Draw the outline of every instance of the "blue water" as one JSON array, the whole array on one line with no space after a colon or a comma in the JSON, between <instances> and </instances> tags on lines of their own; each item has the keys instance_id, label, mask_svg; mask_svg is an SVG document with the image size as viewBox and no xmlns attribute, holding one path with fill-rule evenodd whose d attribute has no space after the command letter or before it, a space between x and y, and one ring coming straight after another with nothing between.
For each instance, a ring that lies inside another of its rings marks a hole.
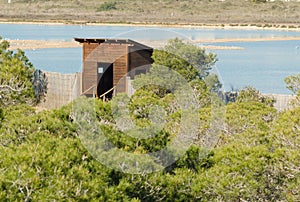
<instances>
[{"instance_id":1,"label":"blue water","mask_svg":"<svg viewBox=\"0 0 300 202\"><path fill-rule=\"evenodd\" d=\"M255 87L265 93L282 93L286 94L290 92L285 88L284 78L292 74L300 74L300 48L300 41L275 41L271 42L225 43L221 45L226 45L239 46L245 48L244 50L223 50L213 51L218 55L219 61L217 64L217 69L219 70L219 74L227 90L231 88L239 89L247 85Z\"/></svg>"},{"instance_id":2,"label":"blue water","mask_svg":"<svg viewBox=\"0 0 300 202\"><path fill-rule=\"evenodd\" d=\"M60 49L46 49L30 50L26 50L25 52L30 61L33 63L35 68L44 70L48 71L64 73L71 73L80 72L82 68L82 49L80 48L64 48Z\"/></svg>"},{"instance_id":3,"label":"blue water","mask_svg":"<svg viewBox=\"0 0 300 202\"><path fill-rule=\"evenodd\" d=\"M249 85L254 87L265 93L290 93L285 87L283 79L288 75L300 73L300 41L274 41L272 42L235 42L211 44L212 45L237 46L243 47L245 50L218 50L213 52L217 54L219 60L216 65L220 77L226 90L233 88L238 89ZM0 24L0 35L6 39L23 39L46 40L58 40L71 41L75 37L79 37L86 38L90 37L95 38L128 38L139 41L148 40L163 40L177 37L195 40L200 39L244 38L280 37L289 36L300 36L300 32L252 30L233 30L211 29L181 28L172 28L158 27L152 28L144 27L122 26L96 26L74 25L43 25ZM26 50L26 54L35 67L44 70L65 73L69 73L81 71L82 53L80 48L68 48L66 49L54 49Z\"/></svg>"},{"instance_id":4,"label":"blue water","mask_svg":"<svg viewBox=\"0 0 300 202\"><path fill-rule=\"evenodd\" d=\"M167 37L177 36L181 35L191 39L211 39L234 38L250 38L271 37L294 36L300 36L299 32L260 30L233 30L211 29L183 28L173 28L159 27L151 28L152 31L149 32L149 27L119 26L98 26L76 25L48 25L26 24L0 24L0 33L2 37L9 39L19 39L62 40L71 41L74 37L113 38L120 35L123 38L129 37L135 39L149 38L149 36L153 39L161 39Z\"/></svg>"}]
</instances>

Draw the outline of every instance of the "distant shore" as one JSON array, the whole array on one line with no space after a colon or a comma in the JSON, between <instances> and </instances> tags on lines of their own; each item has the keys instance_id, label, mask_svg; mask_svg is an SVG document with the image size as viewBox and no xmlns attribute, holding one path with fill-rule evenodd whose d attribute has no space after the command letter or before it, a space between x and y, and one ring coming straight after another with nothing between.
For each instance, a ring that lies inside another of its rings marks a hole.
<instances>
[{"instance_id":1,"label":"distant shore","mask_svg":"<svg viewBox=\"0 0 300 202\"><path fill-rule=\"evenodd\" d=\"M55 40L57 41L49 40L8 40L10 43L10 49L13 50L19 49L26 50L44 49L49 48L75 48L80 47L80 43L73 41L63 41ZM252 42L275 41L300 41L300 36L298 37L277 37L255 38L234 38L214 39L192 40L188 41L191 43L196 44L213 44L217 43L236 42ZM210 50L243 50L243 47L235 46L210 45L204 45L200 47ZM163 47L166 43L166 41L139 41L154 48L158 48Z\"/></svg>"},{"instance_id":2,"label":"distant shore","mask_svg":"<svg viewBox=\"0 0 300 202\"><path fill-rule=\"evenodd\" d=\"M78 0L74 1L66 0L56 1L52 0L42 1L26 0L12 1L8 2L5 0L0 2L1 10L0 21L11 23L28 23L64 25L70 25L121 26L173 27L187 28L218 29L261 30L271 30L300 31L300 19L299 17L300 3L295 1L267 1L261 4L261 1L221 0L215 1L209 0L201 1L197 0L181 1L176 0L160 1L148 1L144 0L126 1L122 1L110 0L106 1L86 0Z\"/></svg>"},{"instance_id":3,"label":"distant shore","mask_svg":"<svg viewBox=\"0 0 300 202\"><path fill-rule=\"evenodd\" d=\"M178 23L174 24L170 24L164 23L165 24L157 23L145 23L141 22L127 23L95 23L77 22L79 21L73 22L67 22L61 21L63 22L43 21L13 21L15 22L2 20L0 24L26 24L49 25L57 25L66 26L71 25L94 26L122 26L145 27L160 27L179 28L202 29L213 29L236 30L262 30L285 31L291 31L300 32L300 28L296 25L276 24L272 24L267 26L259 24L255 25L251 24L237 24L239 23L231 24L196 24L194 23L190 24Z\"/></svg>"},{"instance_id":4,"label":"distant shore","mask_svg":"<svg viewBox=\"0 0 300 202\"><path fill-rule=\"evenodd\" d=\"M81 47L79 43L74 41L67 41L69 42L63 41L56 41L50 40L52 41L42 40L8 40L10 43L10 50L15 50L19 49L26 50L35 50L39 49L58 48L76 48ZM203 46L201 47L210 50L240 50L244 49L242 47L232 46L216 46L211 45L207 46ZM154 48L159 48L164 46L165 45L165 41L157 42L144 41L142 42Z\"/></svg>"},{"instance_id":5,"label":"distant shore","mask_svg":"<svg viewBox=\"0 0 300 202\"><path fill-rule=\"evenodd\" d=\"M19 49L26 50L34 50L38 49L55 48L73 48L80 47L80 46L77 42L73 41L67 41L69 42L63 41L58 41L36 40L8 40L10 44L10 50L15 50Z\"/></svg>"}]
</instances>

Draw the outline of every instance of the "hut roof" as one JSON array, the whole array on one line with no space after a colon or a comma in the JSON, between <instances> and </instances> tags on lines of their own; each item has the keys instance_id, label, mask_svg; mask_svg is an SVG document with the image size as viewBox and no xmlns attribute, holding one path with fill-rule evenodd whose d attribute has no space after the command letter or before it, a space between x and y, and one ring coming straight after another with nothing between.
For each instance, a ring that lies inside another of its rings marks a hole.
<instances>
[{"instance_id":1,"label":"hut roof","mask_svg":"<svg viewBox=\"0 0 300 202\"><path fill-rule=\"evenodd\" d=\"M74 40L80 43L96 43L100 44L102 43L119 44L127 44L131 46L137 46L143 49L154 49L150 47L143 44L142 44L130 39L117 39L99 38L74 38Z\"/></svg>"}]
</instances>

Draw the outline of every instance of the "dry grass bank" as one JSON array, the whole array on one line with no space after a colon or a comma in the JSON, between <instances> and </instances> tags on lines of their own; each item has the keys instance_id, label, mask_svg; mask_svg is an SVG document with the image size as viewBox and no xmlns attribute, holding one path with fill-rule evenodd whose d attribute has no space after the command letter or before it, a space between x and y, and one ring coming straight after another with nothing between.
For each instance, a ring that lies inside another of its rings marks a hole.
<instances>
[{"instance_id":1,"label":"dry grass bank","mask_svg":"<svg viewBox=\"0 0 300 202\"><path fill-rule=\"evenodd\" d=\"M12 0L12 4L8 4L6 0L0 0L1 11L0 16L0 21L20 21L53 22L76 23L126 23L185 24L199 25L210 24L216 24L223 25L228 24L233 26L236 25L244 26L249 25L255 25L263 27L289 27L291 28L300 27L300 2L283 2L253 3L249 1L233 0L220 1L204 0L158 0L154 1L144 0L71 0Z\"/></svg>"}]
</instances>

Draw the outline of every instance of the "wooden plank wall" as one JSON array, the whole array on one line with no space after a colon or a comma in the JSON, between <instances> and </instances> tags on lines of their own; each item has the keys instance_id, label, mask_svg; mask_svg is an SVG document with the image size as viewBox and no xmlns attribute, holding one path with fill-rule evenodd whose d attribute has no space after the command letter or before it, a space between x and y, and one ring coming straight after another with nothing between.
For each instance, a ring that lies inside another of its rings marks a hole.
<instances>
[{"instance_id":1,"label":"wooden plank wall","mask_svg":"<svg viewBox=\"0 0 300 202\"><path fill-rule=\"evenodd\" d=\"M136 76L137 72L133 70L136 68L141 69L143 69L142 68L146 70L149 69L149 65L150 65L153 63L153 59L151 58L153 51L152 49L144 49L140 47L136 46L133 46L129 48L130 55L129 53L129 71L131 71L131 73L130 75L133 80L135 74Z\"/></svg>"},{"instance_id":2,"label":"wooden plank wall","mask_svg":"<svg viewBox=\"0 0 300 202\"><path fill-rule=\"evenodd\" d=\"M88 91L84 94L89 95L93 93L93 89L86 91L94 85L97 85L97 62L110 63L114 63L114 85L116 85L121 78L127 73L128 61L127 52L128 48L128 44L105 43L97 44L92 44L84 43L83 49L84 47L83 56L84 60L83 65L83 86L82 88L83 92Z\"/></svg>"},{"instance_id":3,"label":"wooden plank wall","mask_svg":"<svg viewBox=\"0 0 300 202\"><path fill-rule=\"evenodd\" d=\"M126 55L124 55L117 59L114 64L113 71L114 76L113 83L114 86L117 86L116 91L116 93L122 92L126 92L126 88L127 84L126 83L126 78L125 80L128 70L128 58L127 49L126 51Z\"/></svg>"}]
</instances>

